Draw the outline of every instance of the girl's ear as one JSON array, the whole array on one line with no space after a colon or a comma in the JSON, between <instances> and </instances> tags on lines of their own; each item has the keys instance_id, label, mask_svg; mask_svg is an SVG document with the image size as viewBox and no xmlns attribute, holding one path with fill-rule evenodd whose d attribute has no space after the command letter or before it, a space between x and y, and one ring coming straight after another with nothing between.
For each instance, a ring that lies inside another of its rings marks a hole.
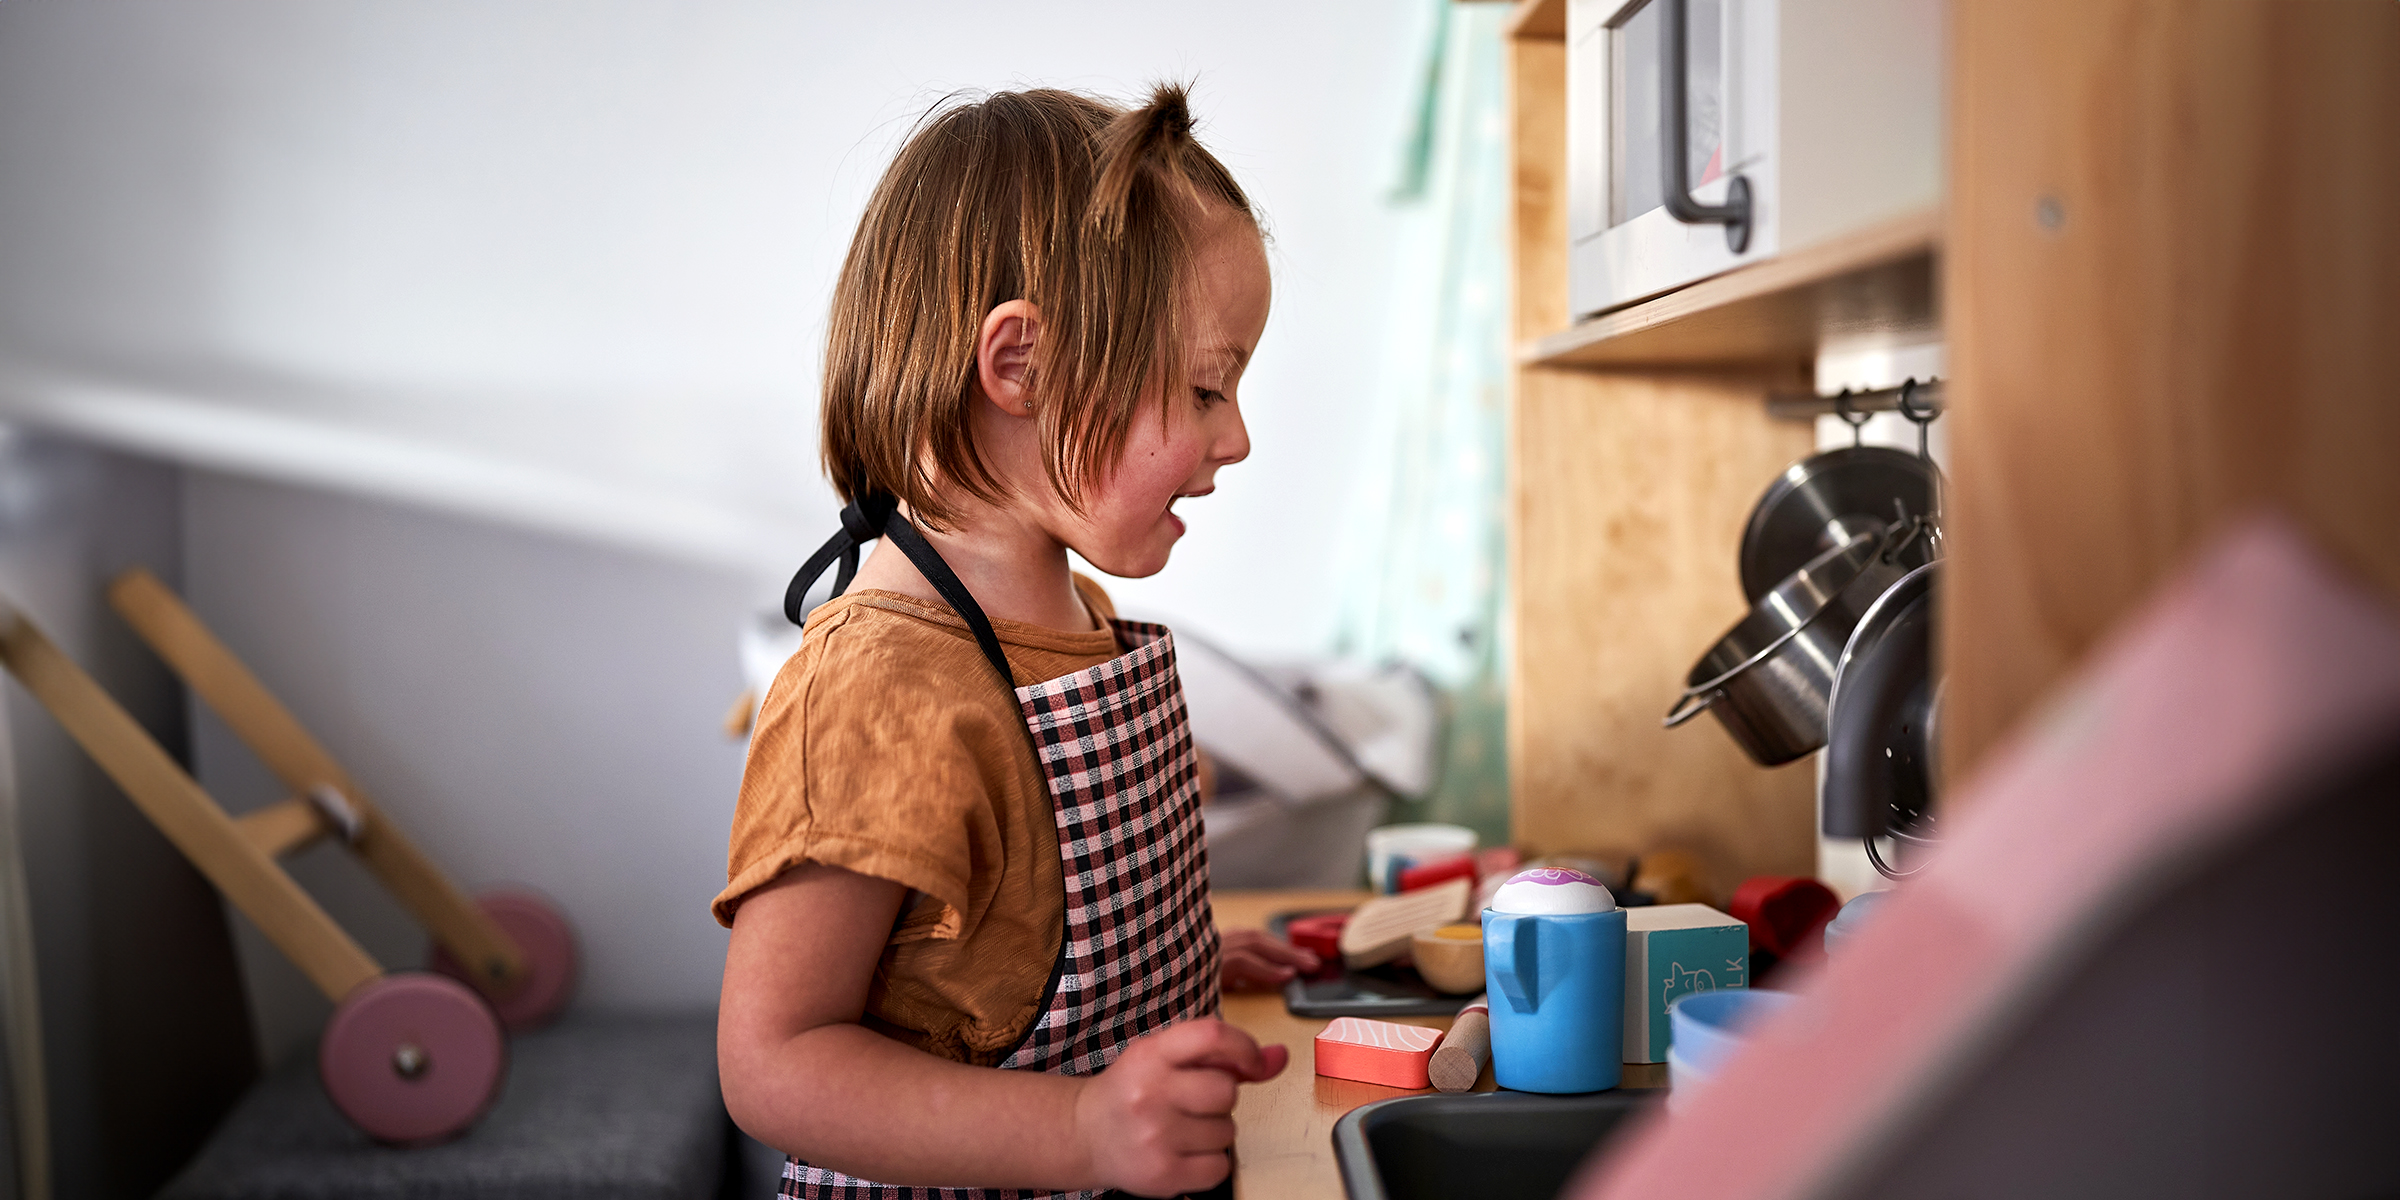
<instances>
[{"instance_id":1,"label":"girl's ear","mask_svg":"<svg viewBox=\"0 0 2400 1200\"><path fill-rule=\"evenodd\" d=\"M1006 415L1024 417L1034 413L1034 396L1029 384L1029 369L1039 325L1038 309L1028 300L1016 299L999 304L986 315L979 329L976 346L977 383L985 397Z\"/></svg>"}]
</instances>

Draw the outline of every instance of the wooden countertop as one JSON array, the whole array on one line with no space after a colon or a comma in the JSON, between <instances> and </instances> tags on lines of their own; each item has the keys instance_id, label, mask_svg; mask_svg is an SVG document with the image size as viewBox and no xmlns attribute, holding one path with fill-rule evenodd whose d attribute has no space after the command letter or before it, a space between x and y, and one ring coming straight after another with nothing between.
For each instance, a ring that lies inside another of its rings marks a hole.
<instances>
[{"instance_id":1,"label":"wooden countertop","mask_svg":"<svg viewBox=\"0 0 2400 1200\"><path fill-rule=\"evenodd\" d=\"M1290 1065L1274 1080L1244 1087L1236 1107L1235 1194L1237 1200L1341 1200L1345 1196L1333 1151L1332 1130L1338 1118L1367 1103L1421 1092L1316 1076L1313 1070L1313 1039L1328 1021L1290 1015L1278 992L1226 994L1222 1015L1263 1044L1282 1044L1290 1051ZM1261 928L1277 913L1308 909L1351 907L1367 898L1364 890L1332 891L1222 891L1213 896L1217 923L1224 929ZM1625 1087L1664 1086L1663 1065L1626 1064ZM1451 1017L1411 1017L1395 1021L1447 1030ZM1493 1089L1488 1066L1475 1090Z\"/></svg>"}]
</instances>

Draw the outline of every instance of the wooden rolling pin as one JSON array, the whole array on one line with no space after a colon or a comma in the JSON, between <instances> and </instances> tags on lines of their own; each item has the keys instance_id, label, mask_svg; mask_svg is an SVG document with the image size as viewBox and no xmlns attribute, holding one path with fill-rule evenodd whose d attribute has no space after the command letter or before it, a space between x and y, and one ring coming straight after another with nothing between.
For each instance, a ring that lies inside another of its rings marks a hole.
<instances>
[{"instance_id":1,"label":"wooden rolling pin","mask_svg":"<svg viewBox=\"0 0 2400 1200\"><path fill-rule=\"evenodd\" d=\"M1428 1073L1432 1085L1442 1092L1459 1092L1471 1089L1480 1077L1489 1059L1490 1035L1488 1005L1482 996L1460 1011L1447 1035L1436 1049L1428 1065Z\"/></svg>"}]
</instances>

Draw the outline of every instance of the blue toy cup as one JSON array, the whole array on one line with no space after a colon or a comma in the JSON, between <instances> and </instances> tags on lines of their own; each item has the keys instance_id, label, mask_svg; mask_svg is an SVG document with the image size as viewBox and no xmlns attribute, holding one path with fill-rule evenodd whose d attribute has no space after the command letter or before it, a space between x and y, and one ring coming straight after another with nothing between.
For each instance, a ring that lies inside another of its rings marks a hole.
<instances>
[{"instance_id":1,"label":"blue toy cup","mask_svg":"<svg viewBox=\"0 0 2400 1200\"><path fill-rule=\"evenodd\" d=\"M1487 909L1482 913L1492 1060L1497 1084L1510 1090L1548 1093L1583 1093L1613 1088L1620 1082L1624 1032L1623 1008L1626 919L1624 910L1566 915L1506 914Z\"/></svg>"},{"instance_id":2,"label":"blue toy cup","mask_svg":"<svg viewBox=\"0 0 2400 1200\"><path fill-rule=\"evenodd\" d=\"M1796 998L1789 993L1774 990L1738 988L1689 994L1676 999L1670 1007L1671 1047L1690 1072L1711 1073L1744 1042L1748 1026L1791 1003Z\"/></svg>"}]
</instances>

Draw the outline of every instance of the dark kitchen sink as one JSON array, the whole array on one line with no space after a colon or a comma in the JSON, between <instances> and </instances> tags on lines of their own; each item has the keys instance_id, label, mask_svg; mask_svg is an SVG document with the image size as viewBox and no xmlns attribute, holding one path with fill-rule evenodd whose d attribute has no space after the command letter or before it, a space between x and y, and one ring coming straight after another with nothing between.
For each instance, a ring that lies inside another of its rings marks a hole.
<instances>
[{"instance_id":1,"label":"dark kitchen sink","mask_svg":"<svg viewBox=\"0 0 2400 1200\"><path fill-rule=\"evenodd\" d=\"M1486 1200L1549 1200L1559 1194L1580 1165L1633 1118L1657 1105L1665 1093L1655 1090L1616 1090L1580 1095L1558 1096L1513 1092L1438 1094L1403 1097L1362 1106L1338 1120L1332 1136L1347 1195L1353 1200L1449 1200L1463 1196Z\"/></svg>"}]
</instances>

